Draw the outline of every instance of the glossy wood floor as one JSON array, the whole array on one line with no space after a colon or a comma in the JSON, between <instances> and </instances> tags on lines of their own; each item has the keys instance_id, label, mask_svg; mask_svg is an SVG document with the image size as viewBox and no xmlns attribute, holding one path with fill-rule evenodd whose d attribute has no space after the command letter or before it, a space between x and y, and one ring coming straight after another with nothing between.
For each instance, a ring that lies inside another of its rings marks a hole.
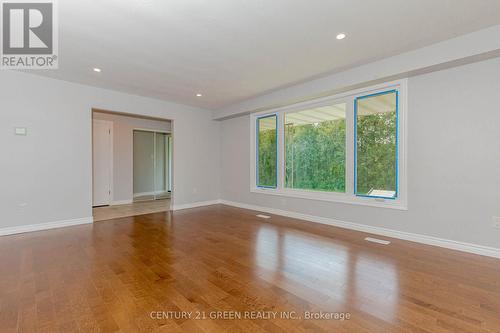
<instances>
[{"instance_id":1,"label":"glossy wood floor","mask_svg":"<svg viewBox=\"0 0 500 333\"><path fill-rule=\"evenodd\" d=\"M106 221L86 225L12 236L0 237L0 332L314 332L500 332L500 260L395 240L387 246L365 242L366 234L277 216L265 221L256 217L255 212L217 205L197 209L152 214ZM218 316L240 314L245 311L295 311L297 319L194 319L196 312ZM307 320L303 314L307 312L349 312L350 320ZM192 312L192 318L165 319L168 310L180 315L182 311ZM153 320L152 315L160 311L163 318Z\"/></svg>"}]
</instances>

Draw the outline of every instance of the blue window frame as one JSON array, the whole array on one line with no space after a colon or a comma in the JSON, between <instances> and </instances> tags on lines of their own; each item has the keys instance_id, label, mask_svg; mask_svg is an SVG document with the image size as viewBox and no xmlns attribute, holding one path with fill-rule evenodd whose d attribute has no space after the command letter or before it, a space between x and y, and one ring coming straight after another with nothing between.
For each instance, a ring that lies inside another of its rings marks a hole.
<instances>
[{"instance_id":1,"label":"blue window frame","mask_svg":"<svg viewBox=\"0 0 500 333\"><path fill-rule=\"evenodd\" d=\"M399 174L398 165L398 124L399 94L398 90L390 90L354 98L354 192L356 196L373 198L394 199L398 198L398 178Z\"/></svg>"},{"instance_id":2,"label":"blue window frame","mask_svg":"<svg viewBox=\"0 0 500 333\"><path fill-rule=\"evenodd\" d=\"M278 170L278 121L276 113L256 118L256 186L260 188L277 188Z\"/></svg>"}]
</instances>

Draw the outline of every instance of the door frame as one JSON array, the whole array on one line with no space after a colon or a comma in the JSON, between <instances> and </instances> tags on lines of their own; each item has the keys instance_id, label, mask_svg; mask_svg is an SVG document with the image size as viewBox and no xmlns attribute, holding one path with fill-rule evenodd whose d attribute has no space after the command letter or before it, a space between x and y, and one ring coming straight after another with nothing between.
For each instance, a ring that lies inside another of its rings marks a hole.
<instances>
[{"instance_id":1,"label":"door frame","mask_svg":"<svg viewBox=\"0 0 500 333\"><path fill-rule=\"evenodd\" d=\"M114 125L113 121L100 119L94 119L92 116L92 137L91 135L92 143L92 155L91 153L92 161L92 208L94 203L94 153L93 155L94 149L94 142L93 138L94 130L94 122L103 123L107 124L109 127L109 145L110 149L109 164L109 187L108 206L112 205L114 196L114 165L113 161L114 151L114 133L113 129Z\"/></svg>"},{"instance_id":2,"label":"door frame","mask_svg":"<svg viewBox=\"0 0 500 333\"><path fill-rule=\"evenodd\" d=\"M122 112L106 108L106 107L91 106L88 111L88 119L85 126L87 133L90 133L88 140L89 145L88 154L89 159L87 161L89 168L89 173L88 178L90 181L87 186L90 191L90 195L88 197L88 205L90 212L92 212L93 202L93 129L94 111L107 113L117 115L122 115L141 118L153 119L163 121L170 121L170 130L166 133L170 133L171 147L171 166L170 170L171 174L170 181L171 197L169 201L169 211L173 211L175 196L175 183L176 167L175 163L176 157L175 135L176 131L175 127L177 121L173 118L164 117L134 112ZM111 192L114 193L114 187Z\"/></svg>"}]
</instances>

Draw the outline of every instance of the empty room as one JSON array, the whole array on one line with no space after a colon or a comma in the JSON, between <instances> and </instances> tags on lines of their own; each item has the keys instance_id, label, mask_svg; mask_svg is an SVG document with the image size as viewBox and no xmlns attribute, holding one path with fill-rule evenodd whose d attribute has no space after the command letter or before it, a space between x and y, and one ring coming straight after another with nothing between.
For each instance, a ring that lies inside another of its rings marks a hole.
<instances>
[{"instance_id":1,"label":"empty room","mask_svg":"<svg viewBox=\"0 0 500 333\"><path fill-rule=\"evenodd\" d=\"M459 332L500 333L500 109L500 1L496 0L308 0L239 1L149 0L0 0L0 333L8 332L349 332Z\"/></svg>"}]
</instances>

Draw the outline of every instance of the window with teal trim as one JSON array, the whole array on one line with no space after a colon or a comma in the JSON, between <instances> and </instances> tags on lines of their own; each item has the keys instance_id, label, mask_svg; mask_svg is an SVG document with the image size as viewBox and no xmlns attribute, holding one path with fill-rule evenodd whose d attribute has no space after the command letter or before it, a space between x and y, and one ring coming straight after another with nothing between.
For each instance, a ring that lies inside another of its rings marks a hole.
<instances>
[{"instance_id":1,"label":"window with teal trim","mask_svg":"<svg viewBox=\"0 0 500 333\"><path fill-rule=\"evenodd\" d=\"M257 144L256 183L257 187L266 188L277 188L277 115L274 114L257 118L256 125L257 134L256 132Z\"/></svg>"},{"instance_id":2,"label":"window with teal trim","mask_svg":"<svg viewBox=\"0 0 500 333\"><path fill-rule=\"evenodd\" d=\"M394 199L398 196L398 91L392 90L365 96L357 97L354 102L355 136L355 145L354 149L355 161L354 182L356 195L379 198Z\"/></svg>"}]
</instances>

